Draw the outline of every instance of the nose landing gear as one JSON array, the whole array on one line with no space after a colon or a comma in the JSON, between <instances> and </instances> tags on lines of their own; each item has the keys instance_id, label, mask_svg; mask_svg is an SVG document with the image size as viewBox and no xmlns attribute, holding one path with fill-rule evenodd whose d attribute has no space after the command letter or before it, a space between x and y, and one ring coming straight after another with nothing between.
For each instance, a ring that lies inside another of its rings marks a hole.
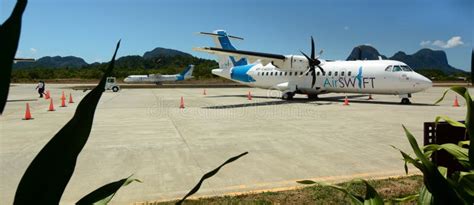
<instances>
[{"instance_id":1,"label":"nose landing gear","mask_svg":"<svg viewBox=\"0 0 474 205\"><path fill-rule=\"evenodd\" d=\"M399 98L402 98L401 103L401 104L405 104L406 105L411 104L410 100L408 99L411 98L411 94L404 94L399 96L401 97Z\"/></svg>"},{"instance_id":2,"label":"nose landing gear","mask_svg":"<svg viewBox=\"0 0 474 205\"><path fill-rule=\"evenodd\" d=\"M403 98L402 97L401 104L407 104L405 105L411 104L410 100L408 99L410 98Z\"/></svg>"}]
</instances>

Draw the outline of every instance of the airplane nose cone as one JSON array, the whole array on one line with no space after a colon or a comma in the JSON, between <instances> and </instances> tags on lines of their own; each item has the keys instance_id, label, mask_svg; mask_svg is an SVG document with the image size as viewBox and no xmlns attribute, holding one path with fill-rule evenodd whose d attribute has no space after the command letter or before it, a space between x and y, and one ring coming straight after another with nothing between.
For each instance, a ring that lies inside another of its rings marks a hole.
<instances>
[{"instance_id":1,"label":"airplane nose cone","mask_svg":"<svg viewBox=\"0 0 474 205\"><path fill-rule=\"evenodd\" d=\"M418 75L416 80L419 87L423 90L425 90L432 87L432 81L425 77L426 76Z\"/></svg>"},{"instance_id":2,"label":"airplane nose cone","mask_svg":"<svg viewBox=\"0 0 474 205\"><path fill-rule=\"evenodd\" d=\"M125 81L126 83L129 82L129 78L128 77L124 79L124 83Z\"/></svg>"}]
</instances>

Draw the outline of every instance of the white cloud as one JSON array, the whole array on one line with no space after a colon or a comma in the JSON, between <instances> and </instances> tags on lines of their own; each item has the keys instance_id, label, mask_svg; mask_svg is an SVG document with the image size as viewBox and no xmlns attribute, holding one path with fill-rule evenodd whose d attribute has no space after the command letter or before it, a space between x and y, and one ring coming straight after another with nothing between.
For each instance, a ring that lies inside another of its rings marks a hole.
<instances>
[{"instance_id":1,"label":"white cloud","mask_svg":"<svg viewBox=\"0 0 474 205\"><path fill-rule=\"evenodd\" d=\"M30 52L33 54L36 54L37 53L37 49L33 48L30 48Z\"/></svg>"},{"instance_id":2,"label":"white cloud","mask_svg":"<svg viewBox=\"0 0 474 205\"><path fill-rule=\"evenodd\" d=\"M446 48L451 48L462 45L465 43L462 41L460 36L455 36L453 37L447 41L446 46Z\"/></svg>"},{"instance_id":3,"label":"white cloud","mask_svg":"<svg viewBox=\"0 0 474 205\"><path fill-rule=\"evenodd\" d=\"M431 45L431 41L427 40L429 41L422 41L420 44L420 46L425 47L429 47L427 46Z\"/></svg>"},{"instance_id":4,"label":"white cloud","mask_svg":"<svg viewBox=\"0 0 474 205\"><path fill-rule=\"evenodd\" d=\"M455 36L446 41L447 42L440 40L436 40L432 42L428 40L429 41L422 41L420 44L420 46L424 47L433 46L446 49L451 48L453 48L459 46L464 45L464 42L463 42L461 37L459 36Z\"/></svg>"}]
</instances>

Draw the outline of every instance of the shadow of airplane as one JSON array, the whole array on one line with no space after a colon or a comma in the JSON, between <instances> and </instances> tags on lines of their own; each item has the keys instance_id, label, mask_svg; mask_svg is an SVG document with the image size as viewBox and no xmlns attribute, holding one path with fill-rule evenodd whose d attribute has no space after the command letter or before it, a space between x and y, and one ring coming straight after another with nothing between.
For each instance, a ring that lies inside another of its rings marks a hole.
<instances>
[{"instance_id":1,"label":"shadow of airplane","mask_svg":"<svg viewBox=\"0 0 474 205\"><path fill-rule=\"evenodd\" d=\"M433 104L421 103L401 104L400 102L384 101L371 100L363 99L357 99L358 97L362 97L360 96L356 97L352 97L352 100L350 100L350 103L363 104L373 104L388 105L407 106L437 106ZM336 96L332 97L329 97L319 98L318 101L340 102L343 102L345 98L345 96ZM349 97L348 95L348 99L351 99L350 95ZM364 96L368 96L366 95L361 95Z\"/></svg>"},{"instance_id":2,"label":"shadow of airplane","mask_svg":"<svg viewBox=\"0 0 474 205\"><path fill-rule=\"evenodd\" d=\"M7 100L7 102L25 102L36 101L39 99L18 99L14 100Z\"/></svg>"},{"instance_id":3,"label":"shadow of airplane","mask_svg":"<svg viewBox=\"0 0 474 205\"><path fill-rule=\"evenodd\" d=\"M237 104L225 105L211 106L203 107L201 108L208 109L228 109L237 108L248 107L269 106L273 105L292 104L304 104L323 105L327 105L334 104L331 102L323 102L325 103L320 102L316 102L306 99L295 99L291 101L277 100L276 101L258 102L245 103Z\"/></svg>"},{"instance_id":4,"label":"shadow of airplane","mask_svg":"<svg viewBox=\"0 0 474 205\"><path fill-rule=\"evenodd\" d=\"M245 95L242 95L242 94L240 95L222 95L206 96L206 98L214 98L231 97L242 98L246 98L249 96ZM252 95L252 98L267 99L281 99L281 97L273 96L264 96ZM349 95L351 96L346 96L350 99L353 98L366 97L369 95ZM318 101L305 98L298 98L296 97L292 100L299 100L314 101ZM346 97L344 96L336 96L330 98L339 98L343 99ZM317 100L322 99L324 98L320 98Z\"/></svg>"},{"instance_id":5,"label":"shadow of airplane","mask_svg":"<svg viewBox=\"0 0 474 205\"><path fill-rule=\"evenodd\" d=\"M266 106L273 105L292 104L297 103L317 105L329 105L335 102L340 103L344 102L345 96L334 96L330 97L323 97L315 100L311 99L301 98L295 98L291 101L279 100L263 102L251 103L247 103L227 105L214 106L202 107L205 109L219 109L240 108L245 107ZM407 106L437 106L433 104L419 103L414 103L407 105L400 104L400 102L394 102L359 99L357 98L364 97L368 97L368 95L350 95L346 98L351 99L350 103L370 104L393 105L402 106L400 105ZM234 97L242 98L246 98L248 95L216 95L214 96L206 96L206 98ZM252 96L252 98L263 99L280 99L279 97L259 96Z\"/></svg>"}]
</instances>

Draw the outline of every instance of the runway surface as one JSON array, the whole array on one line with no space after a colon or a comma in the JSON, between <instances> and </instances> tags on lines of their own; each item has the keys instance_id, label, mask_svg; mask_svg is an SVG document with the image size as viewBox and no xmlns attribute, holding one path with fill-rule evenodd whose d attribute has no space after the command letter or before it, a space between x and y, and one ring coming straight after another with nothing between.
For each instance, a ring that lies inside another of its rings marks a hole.
<instances>
[{"instance_id":1,"label":"runway surface","mask_svg":"<svg viewBox=\"0 0 474 205\"><path fill-rule=\"evenodd\" d=\"M105 184L133 174L144 182L131 184L118 192L111 204L131 204L135 202L174 199L184 196L199 180L202 175L218 166L230 157L249 151L248 155L222 168L216 176L205 182L196 196L206 196L262 190L279 190L297 186L295 180L308 179L331 182L347 180L356 177L370 178L403 175L404 171L400 153L393 149L390 144L410 152L410 147L402 129L402 123L422 142L423 122L434 120L437 115L446 115L455 119L464 120L466 109L464 101L460 98L461 108L452 107L454 94L450 93L439 106L432 106L446 88L437 87L413 95L412 105L400 105L398 96L373 95L374 100L367 100L367 95L348 95L351 105L343 106L344 94L325 94L317 101L309 101L301 94L293 101L283 101L278 98L280 92L249 88L208 88L204 96L202 88L156 89L124 89L117 93L105 92L97 109L93 127L89 140L79 157L75 172L66 189L61 204L72 204L91 191ZM70 85L48 85L56 106L56 112L48 112L49 101L37 97L34 84L17 84L12 86L4 115L0 117L1 134L0 141L0 197L3 204L11 204L19 181L28 165L39 151L72 116L79 101L87 92L64 88ZM61 109L59 97L62 91L72 94L76 102ZM27 121L21 120L24 114L26 101L30 104L34 120ZM180 96L184 98L186 109L179 109ZM252 100L246 99L249 91L252 95Z\"/></svg>"}]
</instances>

